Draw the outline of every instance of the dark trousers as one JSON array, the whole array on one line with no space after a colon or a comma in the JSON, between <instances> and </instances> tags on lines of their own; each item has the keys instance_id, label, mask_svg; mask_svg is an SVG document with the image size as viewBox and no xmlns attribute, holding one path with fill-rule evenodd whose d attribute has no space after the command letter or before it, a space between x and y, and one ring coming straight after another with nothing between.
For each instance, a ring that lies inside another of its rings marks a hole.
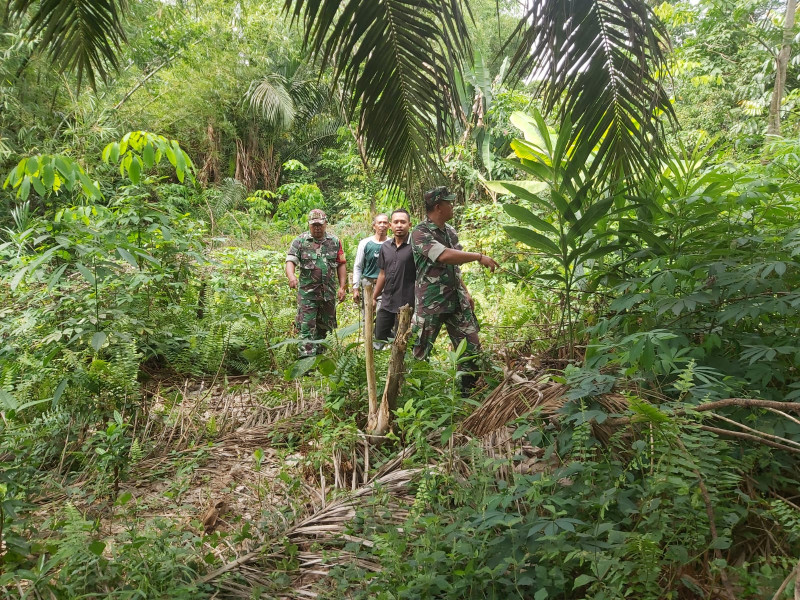
<instances>
[{"instance_id":1,"label":"dark trousers","mask_svg":"<svg viewBox=\"0 0 800 600\"><path fill-rule=\"evenodd\" d=\"M375 326L375 340L382 341L388 341L389 338L394 336L397 317L397 313L392 313L383 309L379 309L377 312Z\"/></svg>"}]
</instances>

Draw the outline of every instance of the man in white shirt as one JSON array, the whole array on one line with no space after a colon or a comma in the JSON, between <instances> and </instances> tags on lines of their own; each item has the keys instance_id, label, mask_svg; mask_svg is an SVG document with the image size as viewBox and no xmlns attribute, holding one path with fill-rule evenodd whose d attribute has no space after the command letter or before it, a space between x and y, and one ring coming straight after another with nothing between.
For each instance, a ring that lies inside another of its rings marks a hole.
<instances>
[{"instance_id":1,"label":"man in white shirt","mask_svg":"<svg viewBox=\"0 0 800 600\"><path fill-rule=\"evenodd\" d=\"M359 241L352 275L353 297L354 301L359 302L361 297L360 291L364 280L368 280L374 285L379 273L378 258L382 244L387 240L387 233L389 225L389 217L385 214L379 214L374 217L372 228L375 234Z\"/></svg>"}]
</instances>

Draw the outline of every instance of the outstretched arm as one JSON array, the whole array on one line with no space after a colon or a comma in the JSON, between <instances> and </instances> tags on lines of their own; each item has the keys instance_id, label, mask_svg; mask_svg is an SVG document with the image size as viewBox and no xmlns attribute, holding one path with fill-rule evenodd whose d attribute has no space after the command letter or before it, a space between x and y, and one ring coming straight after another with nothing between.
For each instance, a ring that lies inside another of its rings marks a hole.
<instances>
[{"instance_id":1,"label":"outstretched arm","mask_svg":"<svg viewBox=\"0 0 800 600\"><path fill-rule=\"evenodd\" d=\"M466 252L449 248L445 248L437 258L437 262L449 265L460 265L477 261L482 266L489 269L493 272L499 265L495 260L488 256L481 253L471 252Z\"/></svg>"}]
</instances>

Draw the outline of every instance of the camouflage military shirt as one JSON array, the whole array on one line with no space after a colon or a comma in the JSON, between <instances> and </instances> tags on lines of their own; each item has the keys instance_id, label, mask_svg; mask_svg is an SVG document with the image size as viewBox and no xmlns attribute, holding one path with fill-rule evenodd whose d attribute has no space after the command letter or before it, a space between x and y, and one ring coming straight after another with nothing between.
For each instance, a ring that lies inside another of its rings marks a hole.
<instances>
[{"instance_id":1,"label":"camouflage military shirt","mask_svg":"<svg viewBox=\"0 0 800 600\"><path fill-rule=\"evenodd\" d=\"M472 311L462 281L459 267L455 265L447 265L436 261L445 249L462 250L455 229L445 223L444 229L440 228L428 218L414 228L411 235L411 243L416 270L415 291L415 315L426 315Z\"/></svg>"},{"instance_id":2,"label":"camouflage military shirt","mask_svg":"<svg viewBox=\"0 0 800 600\"><path fill-rule=\"evenodd\" d=\"M298 279L298 295L305 298L312 297L317 301L323 302L336 301L338 284L337 266L345 262L344 254L341 243L337 237L327 233L323 239L318 241L309 232L305 232L292 241L285 261L294 263L297 267L296 272Z\"/></svg>"}]
</instances>

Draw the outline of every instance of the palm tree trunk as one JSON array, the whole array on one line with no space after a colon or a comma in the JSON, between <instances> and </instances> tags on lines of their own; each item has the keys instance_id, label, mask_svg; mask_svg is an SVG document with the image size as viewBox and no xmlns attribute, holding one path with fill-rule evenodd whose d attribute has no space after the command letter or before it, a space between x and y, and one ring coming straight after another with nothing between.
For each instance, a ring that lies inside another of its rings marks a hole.
<instances>
[{"instance_id":1,"label":"palm tree trunk","mask_svg":"<svg viewBox=\"0 0 800 600\"><path fill-rule=\"evenodd\" d=\"M796 8L796 0L787 0L783 31L782 46L776 58L776 70L775 83L770 104L768 122L766 143L770 142L770 136L781 136L781 120L780 109L785 89L787 68L791 52L791 46Z\"/></svg>"}]
</instances>

